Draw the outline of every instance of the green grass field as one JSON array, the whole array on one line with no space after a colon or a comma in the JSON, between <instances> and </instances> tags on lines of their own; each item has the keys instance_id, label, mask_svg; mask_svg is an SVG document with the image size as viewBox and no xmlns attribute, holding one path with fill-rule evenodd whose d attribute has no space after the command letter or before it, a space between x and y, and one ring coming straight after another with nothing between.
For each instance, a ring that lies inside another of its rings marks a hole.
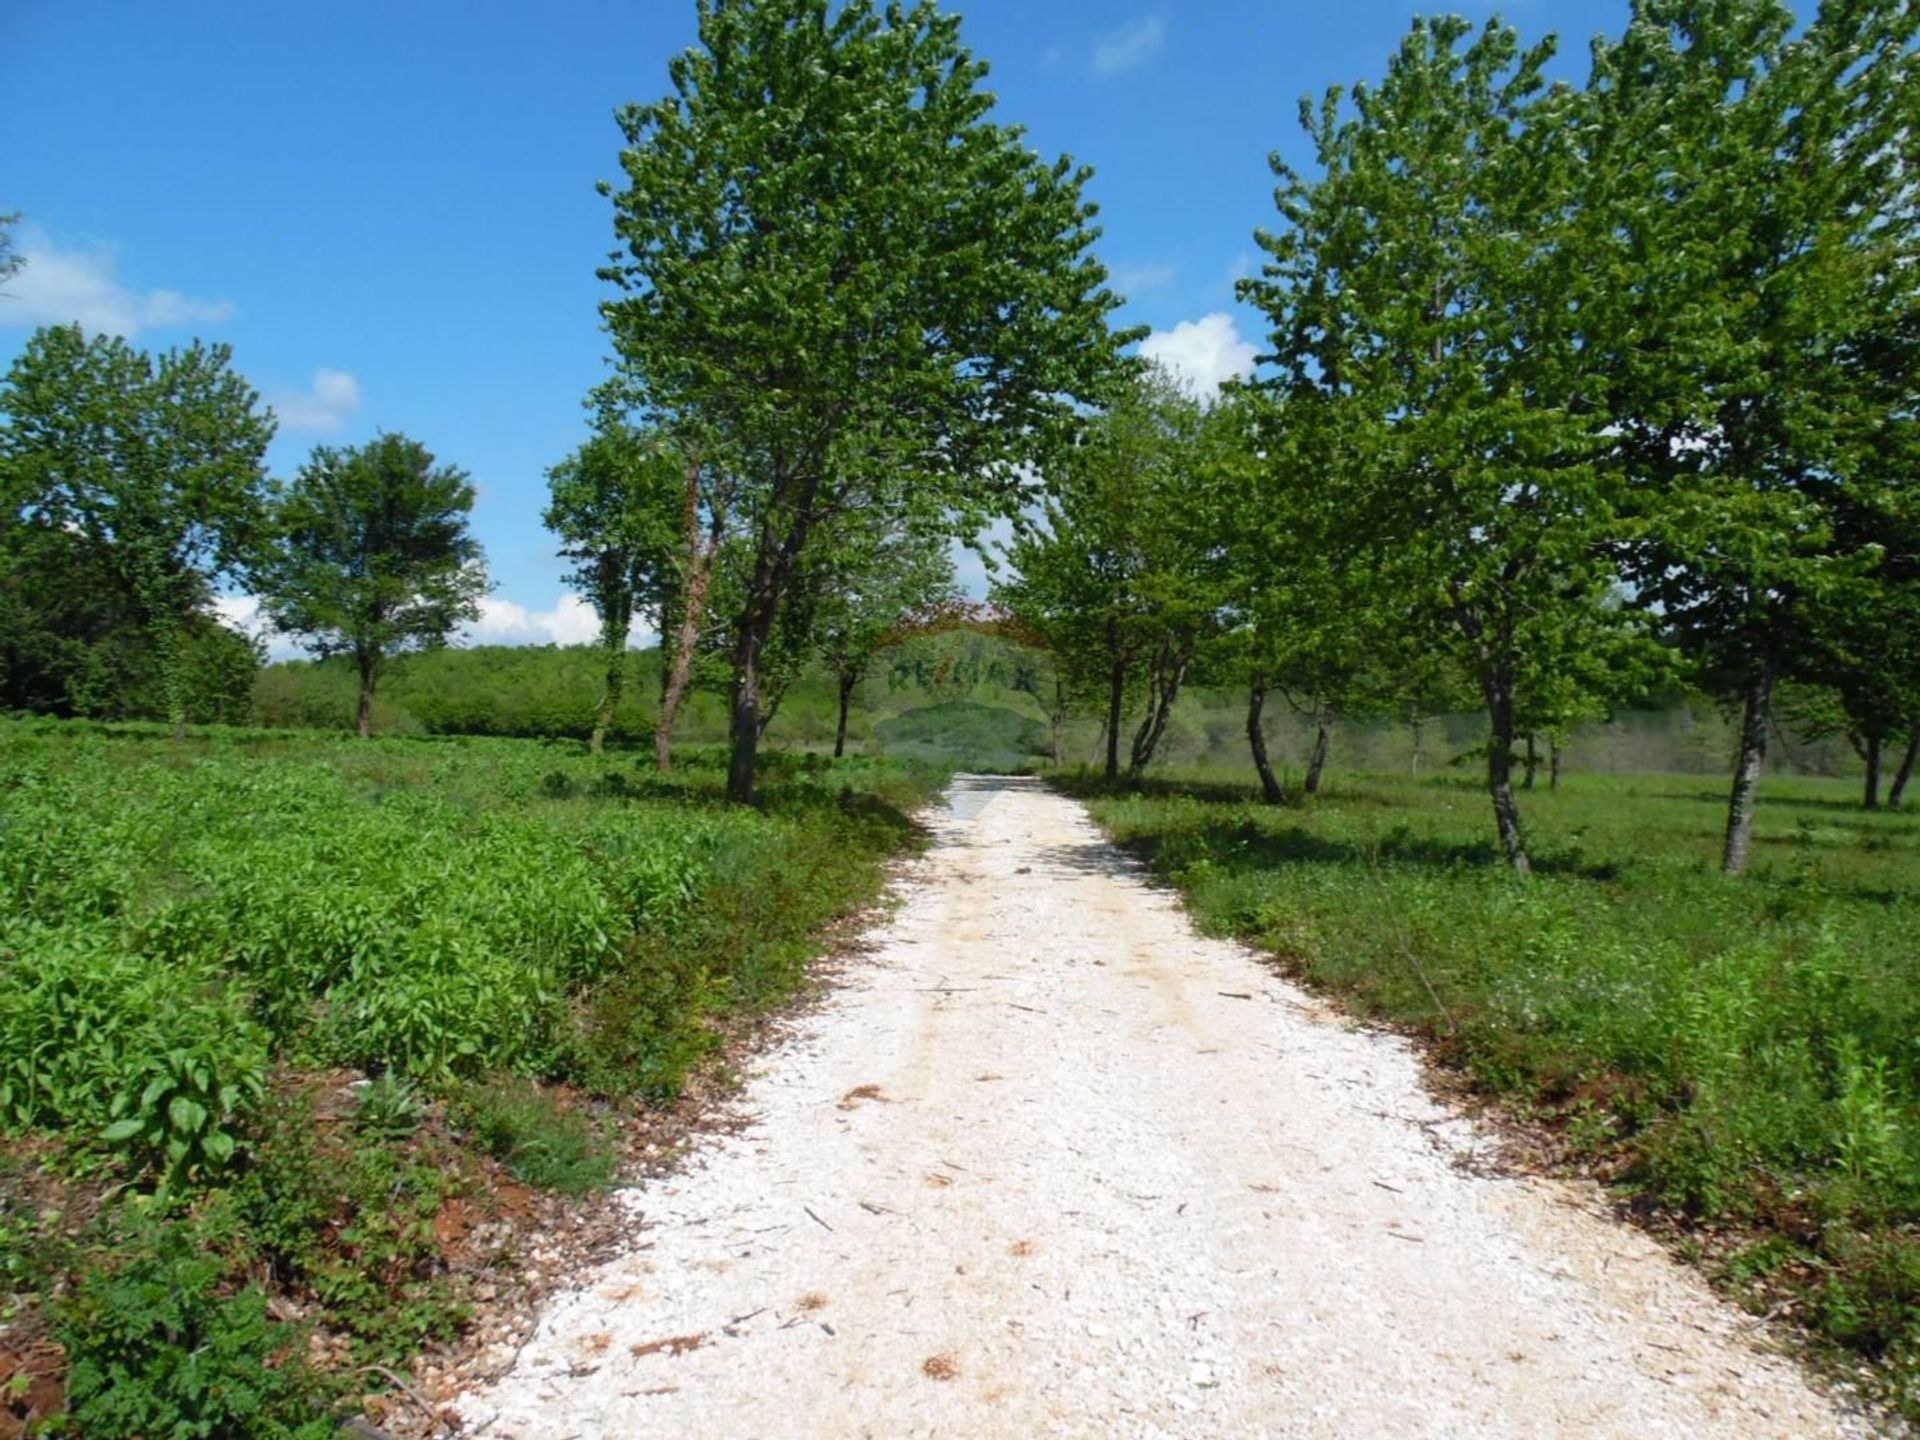
<instances>
[{"instance_id":1,"label":"green grass field","mask_svg":"<svg viewBox=\"0 0 1920 1440\"><path fill-rule=\"evenodd\" d=\"M1469 780L1337 775L1317 801L1269 808L1231 771L1161 775L1139 794L1104 794L1082 774L1060 782L1090 798L1099 821L1180 887L1207 928L1245 938L1364 1014L1420 1031L1477 1085L1556 1125L1573 1150L1642 1205L1688 1228L1721 1277L1756 1306L1786 1301L1817 1333L1878 1361L1911 1412L1920 1402L1920 815L1862 812L1850 782L1771 778L1764 787L1752 874L1735 882L1717 874L1724 787L1694 776L1583 776L1522 796L1540 871L1528 884L1499 864L1487 800Z\"/></svg>"},{"instance_id":2,"label":"green grass field","mask_svg":"<svg viewBox=\"0 0 1920 1440\"><path fill-rule=\"evenodd\" d=\"M471 1209L505 1182L576 1194L604 1184L616 1167L609 1133L625 1110L674 1097L733 1016L770 1006L795 991L832 925L877 896L888 859L917 842L909 812L944 781L943 770L891 761L770 754L761 802L750 810L722 804L719 755L696 750L668 777L634 751L589 758L579 742L490 739L358 741L283 731L209 730L176 744L155 727L0 720L0 1358L29 1378L0 1421L49 1404L20 1355L60 1345L70 1413L37 1435L331 1435L331 1410L377 1365L402 1365L420 1344L459 1326L470 1276L450 1274L438 1217L457 1196ZM319 1332L329 1364L306 1365L303 1331Z\"/></svg>"}]
</instances>

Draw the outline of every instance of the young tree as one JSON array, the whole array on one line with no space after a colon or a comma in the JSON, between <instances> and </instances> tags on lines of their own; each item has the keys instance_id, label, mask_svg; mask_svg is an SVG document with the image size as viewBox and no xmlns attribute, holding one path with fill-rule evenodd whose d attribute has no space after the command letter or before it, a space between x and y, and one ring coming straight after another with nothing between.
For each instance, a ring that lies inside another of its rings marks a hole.
<instances>
[{"instance_id":1,"label":"young tree","mask_svg":"<svg viewBox=\"0 0 1920 1440\"><path fill-rule=\"evenodd\" d=\"M1136 779L1151 760L1200 645L1219 633L1223 592L1215 513L1203 497L1205 411L1169 375L1151 370L1141 372L1109 409L1086 419L1076 443L1049 470L1041 526L1015 538L1008 552L1014 574L993 589L996 600L1047 640L1077 691L1103 693L1105 700L1105 770L1110 783L1119 777L1121 737L1128 695L1145 688L1145 709L1129 748L1128 771Z\"/></svg>"},{"instance_id":2,"label":"young tree","mask_svg":"<svg viewBox=\"0 0 1920 1440\"><path fill-rule=\"evenodd\" d=\"M360 677L357 734L370 739L376 686L385 660L404 649L442 647L458 624L478 617L478 601L488 587L479 544L466 529L476 493L463 470L436 462L424 446L399 434L383 434L361 447L318 447L275 506L277 552L262 576L264 608L276 630L302 637L316 655L351 655Z\"/></svg>"},{"instance_id":3,"label":"young tree","mask_svg":"<svg viewBox=\"0 0 1920 1440\"><path fill-rule=\"evenodd\" d=\"M1091 251L1093 207L1081 196L1087 173L1063 159L1049 167L1029 150L1020 131L988 120L994 97L980 88L986 69L959 42L959 22L927 0L910 6L862 0L700 0L698 44L669 63L672 95L622 111L624 189L612 194L621 253L603 275L626 293L602 307L635 405L652 428L699 441L739 488L732 521L751 549L750 569L732 625L732 799L751 798L761 725L761 662L777 620L815 540L843 516L866 511L972 534L988 514L1017 512L1025 491L1020 467L1041 457L1080 401L1097 397L1118 353L1106 319L1117 304Z\"/></svg>"},{"instance_id":4,"label":"young tree","mask_svg":"<svg viewBox=\"0 0 1920 1440\"><path fill-rule=\"evenodd\" d=\"M678 537L684 468L678 455L656 439L615 424L602 429L549 472L550 501L542 522L561 539L560 555L576 563L567 580L585 594L600 619L605 679L589 742L590 753L599 754L625 686L628 641L635 609L648 605L658 613Z\"/></svg>"},{"instance_id":5,"label":"young tree","mask_svg":"<svg viewBox=\"0 0 1920 1440\"><path fill-rule=\"evenodd\" d=\"M1895 0L1830 0L1804 28L1779 0L1638 0L1623 38L1597 50L1587 137L1588 172L1607 199L1607 225L1591 227L1590 264L1610 276L1607 402L1635 479L1633 502L1643 526L1632 572L1639 594L1698 664L1702 680L1741 710L1722 860L1729 875L1746 869L1774 687L1819 653L1812 614L1876 563L1873 551L1837 532L1832 483L1850 483L1879 434L1911 405L1911 393L1891 399L1883 371L1865 353L1898 315L1912 313L1916 216L1914 136L1920 132L1919 10Z\"/></svg>"},{"instance_id":6,"label":"young tree","mask_svg":"<svg viewBox=\"0 0 1920 1440\"><path fill-rule=\"evenodd\" d=\"M1529 645L1609 620L1616 576L1602 549L1616 529L1607 419L1588 398L1597 355L1586 330L1592 277L1582 254L1581 172L1569 95L1542 89L1551 42L1523 52L1512 29L1495 20L1474 39L1458 17L1416 21L1379 86L1330 91L1318 109L1303 102L1301 116L1324 174L1310 181L1274 157L1282 229L1257 236L1272 261L1242 291L1269 315L1280 387L1315 414L1319 461L1320 503L1338 518L1347 565L1360 564L1424 642L1456 652L1475 676L1488 717L1487 787L1503 852L1521 875L1531 870L1512 778L1523 657Z\"/></svg>"},{"instance_id":7,"label":"young tree","mask_svg":"<svg viewBox=\"0 0 1920 1440\"><path fill-rule=\"evenodd\" d=\"M242 576L258 556L265 532L267 482L262 462L276 425L253 389L230 369L230 348L196 343L156 356L137 350L118 337L85 337L77 326L43 328L33 335L5 378L0 400L9 422L0 432L0 471L4 471L10 523L25 527L20 534L58 531L82 537L134 609L152 647L166 715L182 737L190 698L186 650L198 615L205 614L217 583Z\"/></svg>"}]
</instances>

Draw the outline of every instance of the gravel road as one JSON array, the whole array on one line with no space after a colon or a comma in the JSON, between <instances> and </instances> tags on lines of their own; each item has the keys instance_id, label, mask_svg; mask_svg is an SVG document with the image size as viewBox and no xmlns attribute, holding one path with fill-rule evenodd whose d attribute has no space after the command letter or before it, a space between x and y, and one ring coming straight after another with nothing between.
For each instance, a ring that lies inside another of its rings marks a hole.
<instances>
[{"instance_id":1,"label":"gravel road","mask_svg":"<svg viewBox=\"0 0 1920 1440\"><path fill-rule=\"evenodd\" d=\"M937 844L902 875L902 904L829 1001L768 1055L740 1098L751 1124L706 1143L678 1176L629 1192L635 1248L554 1300L511 1374L461 1402L469 1434L491 1437L1325 1436L1816 1437L1854 1433L1784 1360L1750 1344L1748 1323L1636 1232L1601 1216L1583 1187L1478 1176L1460 1162L1491 1142L1428 1096L1401 1041L1353 1027L1232 945L1198 937L1177 905L1100 837L1082 808L1033 782L963 778L935 823Z\"/></svg>"}]
</instances>

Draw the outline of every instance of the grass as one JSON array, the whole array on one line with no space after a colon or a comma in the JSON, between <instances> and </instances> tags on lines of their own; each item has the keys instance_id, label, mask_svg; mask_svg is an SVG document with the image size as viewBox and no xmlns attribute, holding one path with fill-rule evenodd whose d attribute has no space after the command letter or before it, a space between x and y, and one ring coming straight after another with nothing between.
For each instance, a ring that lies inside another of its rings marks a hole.
<instances>
[{"instance_id":1,"label":"grass","mask_svg":"<svg viewBox=\"0 0 1920 1440\"><path fill-rule=\"evenodd\" d=\"M1082 775L1061 782L1090 798L1099 822L1176 883L1208 930L1246 938L1362 1013L1429 1036L1440 1059L1523 1112L1556 1124L1570 1150L1644 1209L1699 1231L1694 1248L1712 1256L1718 1277L1756 1307L1788 1303L1818 1336L1872 1360L1909 1417L1920 1407L1920 816L1861 812L1849 783L1779 778L1764 785L1752 873L1734 882L1716 873L1724 790L1692 776L1579 776L1522 797L1538 864L1532 883L1516 881L1498 861L1486 799L1464 779L1339 776L1316 802L1268 808L1236 776L1198 772L1155 779L1143 792L1107 794Z\"/></svg>"},{"instance_id":2,"label":"grass","mask_svg":"<svg viewBox=\"0 0 1920 1440\"><path fill-rule=\"evenodd\" d=\"M0 720L0 1317L0 1366L62 1346L71 1411L49 1419L43 1383L35 1390L36 1434L303 1436L355 1390L368 1366L404 1366L416 1347L458 1329L472 1276L451 1266L447 1246L516 1186L578 1197L606 1184L617 1166L610 1134L625 1111L673 1099L736 1015L773 1005L798 988L831 927L878 896L888 859L919 839L908 812L940 786L945 772L898 762L769 754L757 807L725 806L722 756L696 750L668 777L637 751L590 758L576 742L491 739L357 741L284 731L206 729L178 745L153 726ZM0 1432L25 1419L21 1396L7 1394Z\"/></svg>"}]
</instances>

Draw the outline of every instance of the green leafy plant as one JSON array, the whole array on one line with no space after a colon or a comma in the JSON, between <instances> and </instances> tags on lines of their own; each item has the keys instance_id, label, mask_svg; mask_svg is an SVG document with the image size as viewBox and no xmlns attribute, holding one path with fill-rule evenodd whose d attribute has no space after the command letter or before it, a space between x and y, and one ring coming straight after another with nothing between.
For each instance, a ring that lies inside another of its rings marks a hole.
<instances>
[{"instance_id":1,"label":"green leafy plant","mask_svg":"<svg viewBox=\"0 0 1920 1440\"><path fill-rule=\"evenodd\" d=\"M267 1067L263 1053L204 1044L148 1058L133 1080L112 1102L102 1140L129 1155L137 1165L160 1169L168 1186L217 1176L231 1165L239 1148L239 1126L265 1093Z\"/></svg>"},{"instance_id":2,"label":"green leafy plant","mask_svg":"<svg viewBox=\"0 0 1920 1440\"><path fill-rule=\"evenodd\" d=\"M367 1082L358 1089L353 1121L356 1131L361 1135L380 1142L393 1142L406 1139L418 1129L425 1112L425 1102L417 1086L402 1076L389 1073Z\"/></svg>"},{"instance_id":3,"label":"green leafy plant","mask_svg":"<svg viewBox=\"0 0 1920 1440\"><path fill-rule=\"evenodd\" d=\"M269 1317L266 1296L255 1287L229 1288L224 1259L208 1244L212 1237L187 1222L155 1220L133 1225L120 1241L126 1257L86 1267L73 1293L55 1309L56 1334L69 1355L68 1414L53 1421L53 1433L96 1440L192 1440L244 1436L267 1440L327 1440L335 1431L327 1385L304 1361L301 1332Z\"/></svg>"},{"instance_id":4,"label":"green leafy plant","mask_svg":"<svg viewBox=\"0 0 1920 1440\"><path fill-rule=\"evenodd\" d=\"M533 1186L575 1196L606 1186L612 1179L619 1163L601 1130L584 1114L561 1103L553 1094L525 1080L502 1076L471 1088L460 1100L461 1117L481 1146L505 1164L514 1176Z\"/></svg>"}]
</instances>

